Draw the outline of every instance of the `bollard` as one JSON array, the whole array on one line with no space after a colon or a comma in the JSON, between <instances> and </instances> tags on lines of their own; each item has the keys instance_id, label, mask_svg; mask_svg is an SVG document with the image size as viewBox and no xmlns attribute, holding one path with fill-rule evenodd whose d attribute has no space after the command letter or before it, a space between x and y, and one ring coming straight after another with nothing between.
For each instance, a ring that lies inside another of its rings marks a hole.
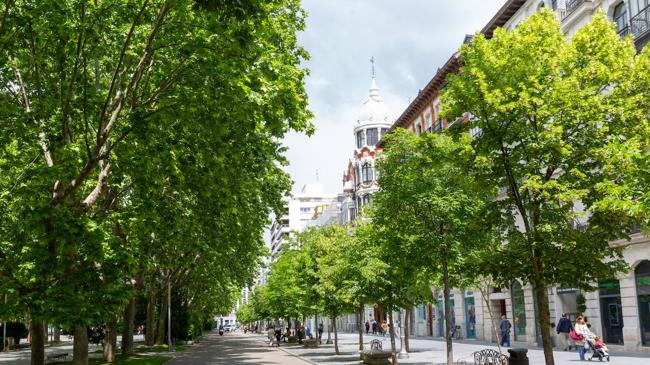
<instances>
[{"instance_id":1,"label":"bollard","mask_svg":"<svg viewBox=\"0 0 650 365\"><path fill-rule=\"evenodd\" d=\"M529 360L527 356L527 351L529 350L522 348L518 348L514 349L508 349L508 351L510 355L509 361L509 365L529 365Z\"/></svg>"}]
</instances>

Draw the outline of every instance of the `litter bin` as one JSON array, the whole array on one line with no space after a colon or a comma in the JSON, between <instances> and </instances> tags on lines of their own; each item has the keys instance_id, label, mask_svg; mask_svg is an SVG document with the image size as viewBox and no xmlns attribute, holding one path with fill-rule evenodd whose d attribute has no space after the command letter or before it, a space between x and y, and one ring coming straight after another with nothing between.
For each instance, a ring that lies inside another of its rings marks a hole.
<instances>
[{"instance_id":1,"label":"litter bin","mask_svg":"<svg viewBox=\"0 0 650 365\"><path fill-rule=\"evenodd\" d=\"M522 348L517 348L513 349L508 349L509 355L510 353L509 361L509 365L529 365L529 360L527 356L527 351L529 350Z\"/></svg>"}]
</instances>

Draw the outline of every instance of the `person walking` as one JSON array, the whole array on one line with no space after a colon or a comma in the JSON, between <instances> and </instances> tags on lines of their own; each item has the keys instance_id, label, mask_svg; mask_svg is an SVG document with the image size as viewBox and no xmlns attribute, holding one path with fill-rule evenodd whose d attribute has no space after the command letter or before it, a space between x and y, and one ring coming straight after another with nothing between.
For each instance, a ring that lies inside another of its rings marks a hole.
<instances>
[{"instance_id":1,"label":"person walking","mask_svg":"<svg viewBox=\"0 0 650 365\"><path fill-rule=\"evenodd\" d=\"M586 343L585 337L592 334L586 323L584 315L581 315L577 317L574 328L574 331L577 337L573 337L575 342L579 356L580 361L585 361L585 353L587 352L588 346Z\"/></svg>"},{"instance_id":2,"label":"person walking","mask_svg":"<svg viewBox=\"0 0 650 365\"><path fill-rule=\"evenodd\" d=\"M563 313L557 324L556 331L559 337L563 347L563 351L571 350L572 347L571 342L570 333L573 328L571 322L568 318L566 313Z\"/></svg>"},{"instance_id":3,"label":"person walking","mask_svg":"<svg viewBox=\"0 0 650 365\"><path fill-rule=\"evenodd\" d=\"M322 336L324 327L322 321L318 326L318 337L319 343L322 343Z\"/></svg>"},{"instance_id":4,"label":"person walking","mask_svg":"<svg viewBox=\"0 0 650 365\"><path fill-rule=\"evenodd\" d=\"M370 328L370 320L368 319L365 324L365 329L366 335L368 335Z\"/></svg>"},{"instance_id":5,"label":"person walking","mask_svg":"<svg viewBox=\"0 0 650 365\"><path fill-rule=\"evenodd\" d=\"M377 332L377 324L376 320L373 319L371 327L372 329L372 333L374 336Z\"/></svg>"},{"instance_id":6,"label":"person walking","mask_svg":"<svg viewBox=\"0 0 650 365\"><path fill-rule=\"evenodd\" d=\"M505 314L500 318L502 318L500 324L501 340L500 345L502 346L511 347L510 340L510 331L512 326L510 322L507 318Z\"/></svg>"}]
</instances>

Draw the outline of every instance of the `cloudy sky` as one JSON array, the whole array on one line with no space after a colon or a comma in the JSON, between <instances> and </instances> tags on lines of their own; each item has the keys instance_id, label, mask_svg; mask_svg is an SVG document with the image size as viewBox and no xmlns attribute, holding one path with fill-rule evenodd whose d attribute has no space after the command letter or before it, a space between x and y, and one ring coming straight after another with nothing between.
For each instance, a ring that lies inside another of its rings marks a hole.
<instances>
[{"instance_id":1,"label":"cloudy sky","mask_svg":"<svg viewBox=\"0 0 650 365\"><path fill-rule=\"evenodd\" d=\"M306 31L300 35L301 43L312 55L307 65L311 72L306 85L317 131L312 137L295 134L287 136L285 143L289 148L287 155L290 162L288 170L294 181L294 191L298 190L306 183L314 183L318 175L326 193L341 193L342 174L353 151L353 123L362 104L367 99L371 76L370 58L374 56L376 63L377 84L394 118L398 117L410 101L461 44L465 35L479 31L505 2L505 0L303 0L303 5L309 14Z\"/></svg>"}]
</instances>

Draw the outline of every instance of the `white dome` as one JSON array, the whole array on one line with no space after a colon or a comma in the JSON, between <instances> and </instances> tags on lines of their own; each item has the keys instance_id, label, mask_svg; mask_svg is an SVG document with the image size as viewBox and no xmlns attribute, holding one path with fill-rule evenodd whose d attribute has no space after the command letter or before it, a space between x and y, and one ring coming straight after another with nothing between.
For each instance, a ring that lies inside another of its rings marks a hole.
<instances>
[{"instance_id":1,"label":"white dome","mask_svg":"<svg viewBox=\"0 0 650 365\"><path fill-rule=\"evenodd\" d=\"M382 97L380 96L378 88L377 89L375 79L373 76L368 100L364 102L359 114L355 127L372 124L385 124L390 125L392 122L391 114Z\"/></svg>"}]
</instances>

